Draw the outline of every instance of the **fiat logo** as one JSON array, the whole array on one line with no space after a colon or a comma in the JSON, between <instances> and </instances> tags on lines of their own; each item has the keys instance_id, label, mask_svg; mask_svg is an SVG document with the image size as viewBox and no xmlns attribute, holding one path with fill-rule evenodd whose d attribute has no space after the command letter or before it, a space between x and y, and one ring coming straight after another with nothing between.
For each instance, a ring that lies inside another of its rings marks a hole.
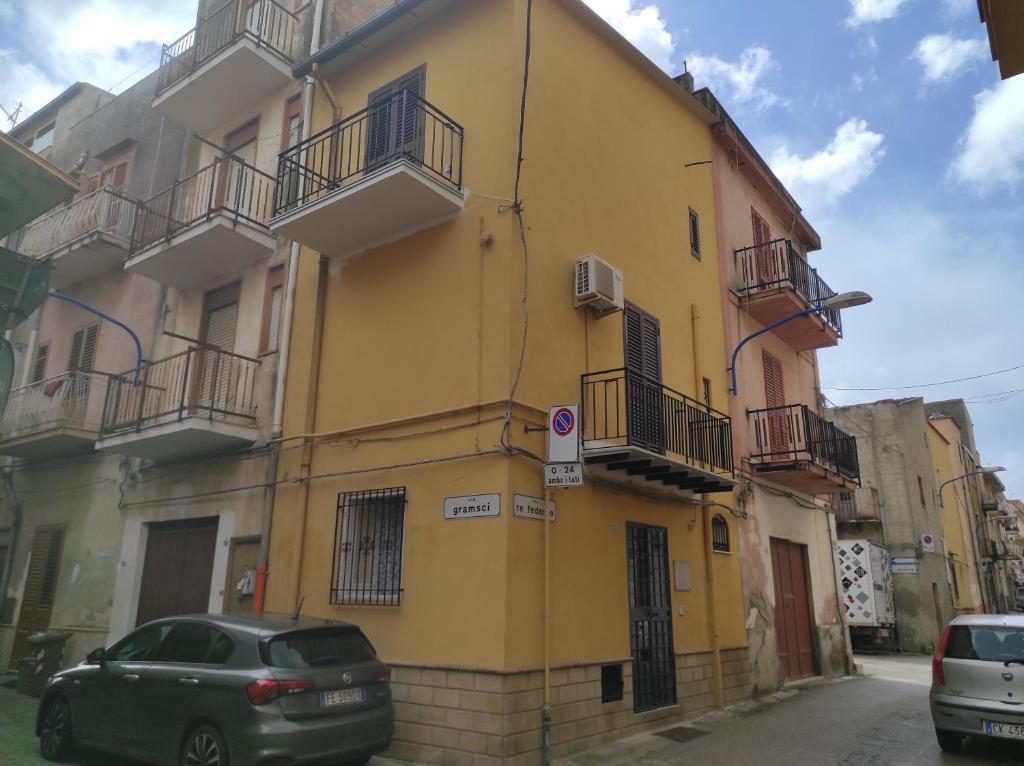
<instances>
[{"instance_id":1,"label":"fiat logo","mask_svg":"<svg viewBox=\"0 0 1024 766\"><path fill-rule=\"evenodd\" d=\"M1002 672L1002 677L1005 681L1009 682L1013 680L1014 676L1011 672Z\"/></svg>"},{"instance_id":2,"label":"fiat logo","mask_svg":"<svg viewBox=\"0 0 1024 766\"><path fill-rule=\"evenodd\" d=\"M353 679L352 672L343 672L342 679L345 684L351 684ZM1012 678L1012 674L1005 674L1004 673L1004 677L1008 675Z\"/></svg>"}]
</instances>

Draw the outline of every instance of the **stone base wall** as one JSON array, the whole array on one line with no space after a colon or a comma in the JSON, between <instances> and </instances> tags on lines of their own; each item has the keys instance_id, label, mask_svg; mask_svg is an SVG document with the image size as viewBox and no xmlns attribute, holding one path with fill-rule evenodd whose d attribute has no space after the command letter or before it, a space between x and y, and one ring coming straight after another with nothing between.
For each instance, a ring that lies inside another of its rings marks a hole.
<instances>
[{"instance_id":1,"label":"stone base wall","mask_svg":"<svg viewBox=\"0 0 1024 766\"><path fill-rule=\"evenodd\" d=\"M448 766L536 766L541 763L541 709L543 701L543 673L537 670L507 674L411 667L392 667L392 687L396 709L396 735L389 754L396 759ZM623 661L623 700L603 704L601 697L601 666L608 663L554 668L551 673L552 697L551 758L561 758L583 750L706 712L714 707L711 652L677 654L677 704L641 713L633 713L632 661ZM751 680L746 647L722 650L724 703L731 704L751 696Z\"/></svg>"}]
</instances>

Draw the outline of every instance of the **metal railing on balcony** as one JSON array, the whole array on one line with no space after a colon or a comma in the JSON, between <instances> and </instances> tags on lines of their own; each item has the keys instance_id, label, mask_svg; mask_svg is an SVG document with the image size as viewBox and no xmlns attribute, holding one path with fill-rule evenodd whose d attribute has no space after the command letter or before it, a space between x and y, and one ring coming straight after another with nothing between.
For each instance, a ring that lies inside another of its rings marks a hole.
<instances>
[{"instance_id":1,"label":"metal railing on balcony","mask_svg":"<svg viewBox=\"0 0 1024 766\"><path fill-rule=\"evenodd\" d=\"M195 417L228 422L253 422L256 416L256 377L260 361L212 347L192 347L184 351L158 361L145 363L138 371L132 370L111 378L103 405L101 437L128 431L139 431L145 428Z\"/></svg>"},{"instance_id":2,"label":"metal railing on balcony","mask_svg":"<svg viewBox=\"0 0 1024 766\"><path fill-rule=\"evenodd\" d=\"M673 456L682 462L708 472L733 477L732 426L729 417L655 380L630 370L621 368L582 375L582 436L584 449L631 446L641 448L660 455Z\"/></svg>"},{"instance_id":3,"label":"metal railing on balcony","mask_svg":"<svg viewBox=\"0 0 1024 766\"><path fill-rule=\"evenodd\" d=\"M833 499L833 504L837 523L881 522L881 512L877 488L869 487L863 487L857 489L836 493Z\"/></svg>"},{"instance_id":4,"label":"metal railing on balcony","mask_svg":"<svg viewBox=\"0 0 1024 766\"><path fill-rule=\"evenodd\" d=\"M753 298L762 293L790 287L807 302L808 306L819 306L827 299L836 294L797 251L788 239L777 239L767 243L751 246L735 251L738 284L737 291L741 296ZM841 336L842 332L840 313L839 309L823 309L819 314L823 321Z\"/></svg>"},{"instance_id":5,"label":"metal railing on balcony","mask_svg":"<svg viewBox=\"0 0 1024 766\"><path fill-rule=\"evenodd\" d=\"M149 247L217 214L224 214L266 229L272 212L275 179L234 156L218 157L210 164L139 205L131 238L131 252L136 253Z\"/></svg>"},{"instance_id":6,"label":"metal railing on balcony","mask_svg":"<svg viewBox=\"0 0 1024 766\"><path fill-rule=\"evenodd\" d=\"M859 466L855 437L846 433L811 410L807 405L793 404L748 411L749 417L753 419L755 438L755 453L750 456L751 461L764 465L775 463L811 462L849 479L859 482Z\"/></svg>"},{"instance_id":7,"label":"metal railing on balcony","mask_svg":"<svg viewBox=\"0 0 1024 766\"><path fill-rule=\"evenodd\" d=\"M291 64L298 59L307 47L305 39L305 14L310 7L308 3L296 14L273 0L230 0L199 22L197 26L173 43L163 46L157 88L157 95L189 75L220 52L242 38L248 38L281 56Z\"/></svg>"},{"instance_id":8,"label":"metal railing on balcony","mask_svg":"<svg viewBox=\"0 0 1024 766\"><path fill-rule=\"evenodd\" d=\"M102 187L59 209L53 211L27 225L22 231L18 246L19 253L33 257L44 257L89 235L101 233L129 242L134 224L137 202L107 187Z\"/></svg>"},{"instance_id":9,"label":"metal railing on balcony","mask_svg":"<svg viewBox=\"0 0 1024 766\"><path fill-rule=\"evenodd\" d=\"M11 391L0 425L0 441L24 437L59 428L70 428L99 432L104 401L110 377L107 373L75 371L61 374Z\"/></svg>"},{"instance_id":10,"label":"metal railing on balcony","mask_svg":"<svg viewBox=\"0 0 1024 766\"><path fill-rule=\"evenodd\" d=\"M463 127L412 91L403 89L340 121L281 153L279 161L275 215L280 215L317 200L338 189L344 188L398 161L409 162L448 187L461 191L462 183Z\"/></svg>"}]
</instances>

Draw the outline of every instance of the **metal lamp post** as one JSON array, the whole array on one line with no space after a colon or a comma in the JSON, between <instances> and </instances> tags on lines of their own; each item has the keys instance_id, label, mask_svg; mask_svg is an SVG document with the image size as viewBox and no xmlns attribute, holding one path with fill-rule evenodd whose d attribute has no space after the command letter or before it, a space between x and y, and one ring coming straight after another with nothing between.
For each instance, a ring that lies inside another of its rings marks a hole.
<instances>
[{"instance_id":1,"label":"metal lamp post","mask_svg":"<svg viewBox=\"0 0 1024 766\"><path fill-rule=\"evenodd\" d=\"M1004 466L983 466L973 471L955 477L942 483L938 489L938 505L940 509L944 507L942 492L943 488L947 485L962 479L977 475L1002 472L1006 470Z\"/></svg>"},{"instance_id":2,"label":"metal lamp post","mask_svg":"<svg viewBox=\"0 0 1024 766\"><path fill-rule=\"evenodd\" d=\"M738 354L742 347L755 338L797 318L813 314L818 314L827 309L834 309L838 310L866 304L874 300L868 293L860 291L850 291L835 295L810 308L796 312L765 327L741 340L733 351L728 371L730 375L730 394L737 394L736 366Z\"/></svg>"}]
</instances>

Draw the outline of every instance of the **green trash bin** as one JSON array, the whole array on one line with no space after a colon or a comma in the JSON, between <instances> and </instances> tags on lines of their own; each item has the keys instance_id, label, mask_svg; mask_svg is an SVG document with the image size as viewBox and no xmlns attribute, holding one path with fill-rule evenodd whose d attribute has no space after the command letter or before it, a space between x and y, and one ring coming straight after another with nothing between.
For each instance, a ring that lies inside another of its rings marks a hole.
<instances>
[{"instance_id":1,"label":"green trash bin","mask_svg":"<svg viewBox=\"0 0 1024 766\"><path fill-rule=\"evenodd\" d=\"M47 631L33 634L26 639L32 648L31 656L23 659L19 669L18 692L22 694L40 697L48 679L62 667L65 643L72 633L53 631Z\"/></svg>"}]
</instances>

